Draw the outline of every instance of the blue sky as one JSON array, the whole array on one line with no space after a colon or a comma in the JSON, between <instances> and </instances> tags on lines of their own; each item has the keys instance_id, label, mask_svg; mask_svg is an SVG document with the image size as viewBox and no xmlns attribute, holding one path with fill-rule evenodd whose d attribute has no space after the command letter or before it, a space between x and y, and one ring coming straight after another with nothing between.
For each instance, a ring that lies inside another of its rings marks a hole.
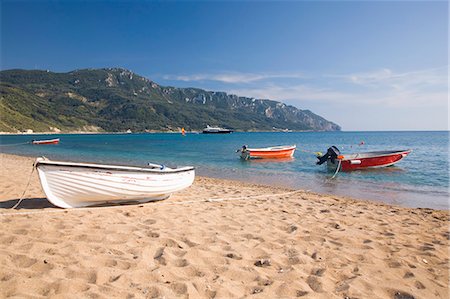
<instances>
[{"instance_id":1,"label":"blue sky","mask_svg":"<svg viewBox=\"0 0 450 299\"><path fill-rule=\"evenodd\" d=\"M448 130L448 41L449 9L447 1L263 1L212 1L208 2L172 1L13 1L2 0L1 5L1 69L46 69L58 72L64 72L82 68L124 67L163 85L182 87L196 87L252 97L274 99L314 112L341 125L344 130Z\"/></svg>"}]
</instances>

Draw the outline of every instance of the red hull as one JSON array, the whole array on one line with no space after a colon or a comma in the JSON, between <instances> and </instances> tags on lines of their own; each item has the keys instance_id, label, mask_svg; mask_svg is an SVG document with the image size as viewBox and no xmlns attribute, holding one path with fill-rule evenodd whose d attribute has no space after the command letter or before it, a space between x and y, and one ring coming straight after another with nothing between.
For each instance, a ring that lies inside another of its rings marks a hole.
<instances>
[{"instance_id":1,"label":"red hull","mask_svg":"<svg viewBox=\"0 0 450 299\"><path fill-rule=\"evenodd\" d=\"M381 152L363 153L352 155L344 155L341 161L341 171L349 171L362 169L373 168L385 167L390 166L398 162L408 155L412 150L405 150L403 151ZM337 164L337 162L333 164Z\"/></svg>"},{"instance_id":2,"label":"red hull","mask_svg":"<svg viewBox=\"0 0 450 299\"><path fill-rule=\"evenodd\" d=\"M58 144L60 140L59 137L58 139L44 140L34 140L33 139L32 144L38 145L51 144Z\"/></svg>"},{"instance_id":3,"label":"red hull","mask_svg":"<svg viewBox=\"0 0 450 299\"><path fill-rule=\"evenodd\" d=\"M293 154L295 150L295 147L294 149L284 150L274 151L270 152L258 151L250 151L250 157L253 158L283 158L292 157Z\"/></svg>"},{"instance_id":4,"label":"red hull","mask_svg":"<svg viewBox=\"0 0 450 299\"><path fill-rule=\"evenodd\" d=\"M296 147L295 145L293 146L280 146L267 148L255 149L247 149L243 152L241 153L241 157L246 160L249 159L276 159L291 158L295 151Z\"/></svg>"}]
</instances>

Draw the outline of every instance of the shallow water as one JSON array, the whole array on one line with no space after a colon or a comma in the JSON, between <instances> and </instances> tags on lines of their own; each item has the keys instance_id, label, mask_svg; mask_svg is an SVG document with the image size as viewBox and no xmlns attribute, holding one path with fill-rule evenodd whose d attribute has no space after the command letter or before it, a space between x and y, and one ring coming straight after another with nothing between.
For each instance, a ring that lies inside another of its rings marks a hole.
<instances>
[{"instance_id":1,"label":"shallow water","mask_svg":"<svg viewBox=\"0 0 450 299\"><path fill-rule=\"evenodd\" d=\"M221 135L206 134L188 134L184 137L180 134L94 134L42 135L0 135L0 152L31 156L45 156L51 159L105 163L117 163L131 165L144 165L148 162L162 163L170 166L194 165L197 169L197 174L211 177L236 179L244 181L311 190L316 192L343 195L412 207L424 207L442 209L449 209L449 132L324 132L274 133L237 133ZM382 150L413 149L412 153L393 167L378 169L340 173L331 181L332 173L327 172L326 167L316 165L315 151L325 152L330 145L335 145L344 153ZM274 161L257 160L249 161L241 161L235 151L244 144L254 147L297 144L297 149L293 159ZM34 139L57 138L62 138L59 145L33 145L26 143Z\"/></svg>"}]
</instances>

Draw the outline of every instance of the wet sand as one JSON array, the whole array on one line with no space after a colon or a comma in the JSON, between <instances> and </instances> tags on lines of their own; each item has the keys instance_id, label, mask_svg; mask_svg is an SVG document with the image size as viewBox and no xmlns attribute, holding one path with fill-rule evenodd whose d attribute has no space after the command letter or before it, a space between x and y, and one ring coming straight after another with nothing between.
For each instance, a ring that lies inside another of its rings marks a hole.
<instances>
[{"instance_id":1,"label":"wet sand","mask_svg":"<svg viewBox=\"0 0 450 299\"><path fill-rule=\"evenodd\" d=\"M449 211L407 208L341 197L243 183L234 181L197 177L193 186L164 201L143 204L66 210L56 208L46 200L36 173L32 175L30 185L18 210L10 210L26 187L34 159L30 158L0 154L1 167L0 182L0 297L33 298L163 298L424 298L449 298Z\"/></svg>"}]
</instances>

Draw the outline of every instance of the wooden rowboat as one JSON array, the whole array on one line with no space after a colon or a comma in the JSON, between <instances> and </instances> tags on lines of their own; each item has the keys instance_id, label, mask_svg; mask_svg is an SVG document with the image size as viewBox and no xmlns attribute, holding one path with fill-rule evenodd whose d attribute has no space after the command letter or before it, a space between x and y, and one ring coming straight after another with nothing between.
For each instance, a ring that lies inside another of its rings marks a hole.
<instances>
[{"instance_id":1,"label":"wooden rowboat","mask_svg":"<svg viewBox=\"0 0 450 299\"><path fill-rule=\"evenodd\" d=\"M326 161L329 169L334 170L338 167L343 171L359 170L362 169L373 168L388 167L400 161L408 155L413 150L398 150L382 151L366 152L350 154L341 154L335 146L328 149L326 154L322 156L318 156L319 161L317 164L322 164Z\"/></svg>"},{"instance_id":2,"label":"wooden rowboat","mask_svg":"<svg viewBox=\"0 0 450 299\"><path fill-rule=\"evenodd\" d=\"M241 152L240 153L241 158L245 160L254 159L270 159L289 158L293 157L294 153L296 149L296 145L292 145L278 146L262 148L249 148L245 145L237 152Z\"/></svg>"},{"instance_id":3,"label":"wooden rowboat","mask_svg":"<svg viewBox=\"0 0 450 299\"><path fill-rule=\"evenodd\" d=\"M38 145L49 144L58 144L60 140L59 138L54 138L56 139L40 140L32 140L32 144Z\"/></svg>"},{"instance_id":4,"label":"wooden rowboat","mask_svg":"<svg viewBox=\"0 0 450 299\"><path fill-rule=\"evenodd\" d=\"M160 165L148 164L151 166L145 168L126 166L81 163L54 161L38 158L35 163L43 189L49 201L56 206L63 208L74 208L109 203L116 203L133 201L144 202L165 199L175 192L185 189L193 183L195 175L194 167L185 167L173 169Z\"/></svg>"}]
</instances>

